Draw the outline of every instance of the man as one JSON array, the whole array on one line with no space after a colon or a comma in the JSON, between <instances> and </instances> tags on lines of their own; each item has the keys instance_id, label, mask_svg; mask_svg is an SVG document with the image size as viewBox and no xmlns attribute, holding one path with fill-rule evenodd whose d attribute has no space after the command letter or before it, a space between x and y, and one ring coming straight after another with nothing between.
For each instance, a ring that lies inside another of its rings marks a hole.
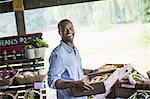
<instances>
[{"instance_id":1,"label":"man","mask_svg":"<svg viewBox=\"0 0 150 99\"><path fill-rule=\"evenodd\" d=\"M73 39L74 39L75 31L73 25L71 21L67 19L63 19L65 20L61 20L58 25L58 31L61 37L61 40L60 45L59 45L53 50L49 59L50 65L48 75L48 83L50 87L56 89L57 91L57 99L86 99L86 97L73 97L71 93L70 88L77 88L92 89L93 91L93 87L89 85L89 84L82 80L84 73L81 64L81 59L78 51L74 44ZM84 70L85 72L89 72L91 70Z\"/></svg>"}]
</instances>

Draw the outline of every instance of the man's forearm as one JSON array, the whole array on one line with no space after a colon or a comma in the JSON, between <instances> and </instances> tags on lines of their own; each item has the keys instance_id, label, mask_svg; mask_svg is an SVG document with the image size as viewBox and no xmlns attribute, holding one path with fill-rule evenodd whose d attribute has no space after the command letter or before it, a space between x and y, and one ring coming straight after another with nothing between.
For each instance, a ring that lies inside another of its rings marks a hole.
<instances>
[{"instance_id":1,"label":"man's forearm","mask_svg":"<svg viewBox=\"0 0 150 99\"><path fill-rule=\"evenodd\" d=\"M83 89L81 88L85 89L90 90L88 89L94 90L94 88L92 86L85 82L81 80L76 81L72 81L68 82L70 81L67 82L59 79L59 80L56 81L56 88L59 89L73 88L76 88Z\"/></svg>"},{"instance_id":2,"label":"man's forearm","mask_svg":"<svg viewBox=\"0 0 150 99\"><path fill-rule=\"evenodd\" d=\"M59 79L59 80L56 81L56 88L59 89L63 89L76 87L76 85L75 81L72 81L68 82L70 81L67 82Z\"/></svg>"}]
</instances>

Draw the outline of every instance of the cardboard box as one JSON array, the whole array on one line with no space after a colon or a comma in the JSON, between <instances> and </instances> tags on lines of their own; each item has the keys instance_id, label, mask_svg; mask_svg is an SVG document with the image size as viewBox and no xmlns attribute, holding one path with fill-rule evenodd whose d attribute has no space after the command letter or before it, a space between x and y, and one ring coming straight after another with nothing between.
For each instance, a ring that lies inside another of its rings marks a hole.
<instances>
[{"instance_id":1,"label":"cardboard box","mask_svg":"<svg viewBox=\"0 0 150 99\"><path fill-rule=\"evenodd\" d=\"M110 74L108 78L100 82L94 83L89 84L93 87L94 87L94 88L93 92L92 90L82 90L78 88L71 88L72 94L74 96L85 96L99 94L105 93L105 92L110 90L111 88L115 83L118 79L118 71L117 70L113 71L113 73L111 75ZM101 73L94 73L92 76L91 74L87 76L89 76L89 78L97 76L102 75Z\"/></svg>"}]
</instances>

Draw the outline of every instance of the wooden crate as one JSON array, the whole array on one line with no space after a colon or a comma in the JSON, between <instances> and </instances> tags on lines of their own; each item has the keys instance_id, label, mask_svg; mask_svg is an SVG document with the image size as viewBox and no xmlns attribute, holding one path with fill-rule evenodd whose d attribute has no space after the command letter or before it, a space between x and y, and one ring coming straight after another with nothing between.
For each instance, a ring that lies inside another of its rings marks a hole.
<instances>
[{"instance_id":1,"label":"wooden crate","mask_svg":"<svg viewBox=\"0 0 150 99\"><path fill-rule=\"evenodd\" d=\"M113 73L106 79L100 82L90 84L93 88L94 86L94 90L89 90L91 91L86 90L82 90L78 88L71 88L71 89L73 96L83 96L92 95L105 93L105 92L110 90L111 88L115 83L118 79L117 75L118 77L118 71L116 70L117 71L113 71ZM93 76L93 75L96 76L100 74L98 73L96 73L92 75L89 76Z\"/></svg>"},{"instance_id":2,"label":"wooden crate","mask_svg":"<svg viewBox=\"0 0 150 99\"><path fill-rule=\"evenodd\" d=\"M136 92L136 90L150 90L150 80L148 79L146 79L144 83L138 83L135 85L130 84L130 82L126 79L122 79L124 80L117 81L114 87L114 97L116 97L129 98L132 94Z\"/></svg>"}]
</instances>

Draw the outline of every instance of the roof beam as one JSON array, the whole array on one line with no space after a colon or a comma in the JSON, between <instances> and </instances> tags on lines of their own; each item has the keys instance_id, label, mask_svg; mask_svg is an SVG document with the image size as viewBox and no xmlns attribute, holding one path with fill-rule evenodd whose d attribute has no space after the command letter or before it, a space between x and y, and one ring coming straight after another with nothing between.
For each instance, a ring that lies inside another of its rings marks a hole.
<instances>
[{"instance_id":1,"label":"roof beam","mask_svg":"<svg viewBox=\"0 0 150 99\"><path fill-rule=\"evenodd\" d=\"M54 6L65 5L70 4L81 3L85 2L98 1L102 1L100 0L24 0L24 9L26 10L39 8L48 7ZM0 13L13 12L12 1L8 2L0 3Z\"/></svg>"},{"instance_id":2,"label":"roof beam","mask_svg":"<svg viewBox=\"0 0 150 99\"><path fill-rule=\"evenodd\" d=\"M12 12L13 11L12 2L3 2L5 3L0 3L0 13Z\"/></svg>"},{"instance_id":3,"label":"roof beam","mask_svg":"<svg viewBox=\"0 0 150 99\"><path fill-rule=\"evenodd\" d=\"M95 1L99 1L97 0L24 0L24 6L26 10L28 9L32 9L46 7L56 6L63 5L72 4L79 3L88 2Z\"/></svg>"}]
</instances>

